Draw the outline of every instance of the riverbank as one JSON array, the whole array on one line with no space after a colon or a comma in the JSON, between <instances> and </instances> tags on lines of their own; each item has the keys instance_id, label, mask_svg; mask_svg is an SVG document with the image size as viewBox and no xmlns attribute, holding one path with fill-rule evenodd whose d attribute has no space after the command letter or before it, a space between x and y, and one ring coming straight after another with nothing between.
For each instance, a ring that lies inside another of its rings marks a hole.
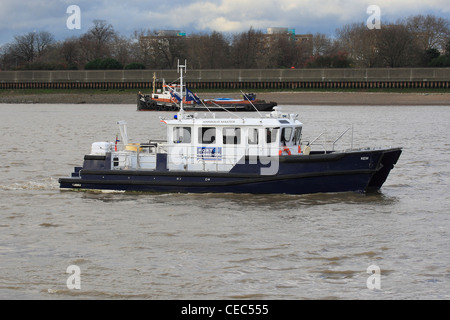
<instances>
[{"instance_id":1,"label":"riverbank","mask_svg":"<svg viewBox=\"0 0 450 320\"><path fill-rule=\"evenodd\" d=\"M268 101L274 101L281 105L406 105L445 105L450 106L450 92L371 92L346 92L302 91L290 92L286 91L284 92L261 92L257 93L257 98ZM0 91L0 103L27 103L31 104L38 103L61 104L136 104L137 98L136 92L128 91L121 92L93 91L75 92L65 91L60 93L56 92L47 93L43 92L36 93L30 92L22 92L18 90L16 91ZM237 98L241 93L219 93L207 92L199 94L201 98L207 99L221 97Z\"/></svg>"}]
</instances>

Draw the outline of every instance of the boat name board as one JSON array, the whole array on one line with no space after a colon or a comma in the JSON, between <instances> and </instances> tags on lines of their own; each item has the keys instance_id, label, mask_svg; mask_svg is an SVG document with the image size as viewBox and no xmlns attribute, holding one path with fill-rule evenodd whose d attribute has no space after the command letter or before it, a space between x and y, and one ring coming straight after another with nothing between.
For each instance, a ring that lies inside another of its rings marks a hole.
<instances>
[{"instance_id":1,"label":"boat name board","mask_svg":"<svg viewBox=\"0 0 450 320\"><path fill-rule=\"evenodd\" d=\"M236 123L236 120L204 120L201 122L211 124L222 124L226 123L224 124L231 123Z\"/></svg>"},{"instance_id":2,"label":"boat name board","mask_svg":"<svg viewBox=\"0 0 450 320\"><path fill-rule=\"evenodd\" d=\"M222 160L222 147L197 147L197 160Z\"/></svg>"}]
</instances>

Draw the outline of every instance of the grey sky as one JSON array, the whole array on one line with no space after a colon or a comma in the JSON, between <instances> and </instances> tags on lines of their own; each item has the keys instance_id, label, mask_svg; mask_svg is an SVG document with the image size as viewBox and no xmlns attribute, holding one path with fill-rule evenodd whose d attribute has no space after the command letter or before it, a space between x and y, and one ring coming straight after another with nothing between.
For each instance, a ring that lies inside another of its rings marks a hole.
<instances>
[{"instance_id":1,"label":"grey sky","mask_svg":"<svg viewBox=\"0 0 450 320\"><path fill-rule=\"evenodd\" d=\"M135 29L177 29L188 33L216 31L223 32L240 32L251 28L265 30L269 27L284 27L295 29L297 33L314 33L318 32L333 35L336 29L348 23L365 22L369 16L366 11L369 5L378 5L381 10L381 22L391 22L413 15L430 13L450 20L450 7L449 0L335 0L230 0L172 0L168 1L140 0L119 1L115 0L53 0L47 1L0 0L0 45L12 41L15 35L20 35L33 31L49 31L59 40L73 36L78 36L87 31L95 19L105 20L113 25L116 31L125 36L130 36ZM65 11L71 5L78 5L81 10L81 30L69 30L65 24L70 15Z\"/></svg>"}]
</instances>

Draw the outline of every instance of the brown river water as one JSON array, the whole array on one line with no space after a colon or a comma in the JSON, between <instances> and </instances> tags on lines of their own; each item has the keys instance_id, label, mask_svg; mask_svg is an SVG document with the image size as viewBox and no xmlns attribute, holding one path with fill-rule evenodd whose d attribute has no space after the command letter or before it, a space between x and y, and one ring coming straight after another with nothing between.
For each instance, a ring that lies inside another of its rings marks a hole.
<instances>
[{"instance_id":1,"label":"brown river water","mask_svg":"<svg viewBox=\"0 0 450 320\"><path fill-rule=\"evenodd\" d=\"M80 166L93 141L113 141L118 131L117 120L126 120L131 142L165 138L165 128L158 118L168 113L137 112L135 105L0 104L0 127L2 145L0 152L0 299L316 299L450 299L450 106L283 106L283 111L297 113L304 124L303 138L310 141L323 132L324 143L330 143L350 126L354 125L353 142L355 147L404 147L402 155L379 193L375 194L344 193L340 194L276 195L112 193L59 191L58 178L70 175L74 166ZM340 140L339 147L348 148L351 144L351 135L347 134ZM76 266L79 272L68 271L69 266ZM380 272L372 274L373 265ZM79 282L71 281L73 274Z\"/></svg>"}]
</instances>

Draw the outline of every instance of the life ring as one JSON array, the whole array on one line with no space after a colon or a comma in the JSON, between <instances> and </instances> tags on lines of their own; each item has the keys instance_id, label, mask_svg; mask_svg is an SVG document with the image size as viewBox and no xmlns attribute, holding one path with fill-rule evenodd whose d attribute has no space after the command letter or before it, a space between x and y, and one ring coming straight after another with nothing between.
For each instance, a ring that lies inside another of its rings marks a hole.
<instances>
[{"instance_id":1,"label":"life ring","mask_svg":"<svg viewBox=\"0 0 450 320\"><path fill-rule=\"evenodd\" d=\"M291 155L291 150L287 147L282 147L284 148L280 149L279 154L280 157L284 151L285 153L286 151L287 155Z\"/></svg>"}]
</instances>

